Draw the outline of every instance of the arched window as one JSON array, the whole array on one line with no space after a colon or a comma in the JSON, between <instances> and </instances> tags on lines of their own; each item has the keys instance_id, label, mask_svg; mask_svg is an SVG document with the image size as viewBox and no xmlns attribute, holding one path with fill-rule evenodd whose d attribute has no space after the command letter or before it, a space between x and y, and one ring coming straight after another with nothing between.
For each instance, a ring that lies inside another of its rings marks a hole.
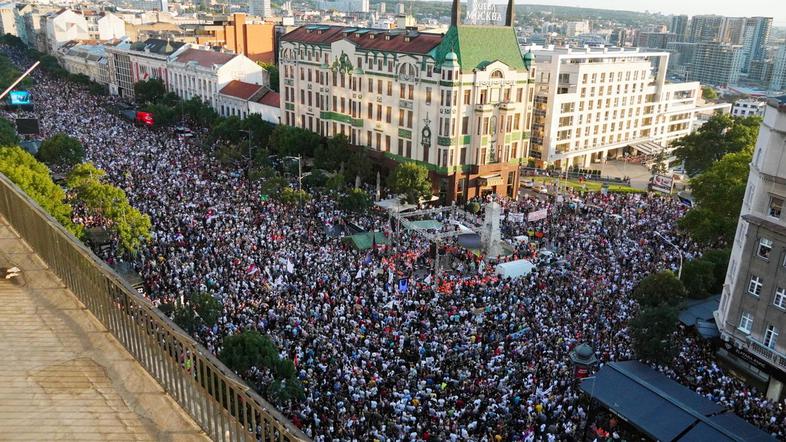
<instances>
[{"instance_id":1,"label":"arched window","mask_svg":"<svg viewBox=\"0 0 786 442\"><path fill-rule=\"evenodd\" d=\"M494 70L496 71L492 72L491 77L493 79L500 79L505 78L500 70Z\"/></svg>"}]
</instances>

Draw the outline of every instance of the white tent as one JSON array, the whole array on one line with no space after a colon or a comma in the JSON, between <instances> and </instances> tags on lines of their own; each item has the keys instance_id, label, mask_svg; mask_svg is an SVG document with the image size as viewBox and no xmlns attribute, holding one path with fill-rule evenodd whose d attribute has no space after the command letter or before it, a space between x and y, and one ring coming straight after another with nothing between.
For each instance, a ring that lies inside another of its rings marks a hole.
<instances>
[{"instance_id":1,"label":"white tent","mask_svg":"<svg viewBox=\"0 0 786 442\"><path fill-rule=\"evenodd\" d=\"M410 204L402 203L399 198L389 198L391 199L381 200L374 203L385 210L395 213L400 213L409 210L417 208L417 206Z\"/></svg>"},{"instance_id":2,"label":"white tent","mask_svg":"<svg viewBox=\"0 0 786 442\"><path fill-rule=\"evenodd\" d=\"M521 276L525 276L529 274L535 266L531 261L523 259L504 263L496 265L496 272L501 278L505 278L509 277L514 278Z\"/></svg>"}]
</instances>

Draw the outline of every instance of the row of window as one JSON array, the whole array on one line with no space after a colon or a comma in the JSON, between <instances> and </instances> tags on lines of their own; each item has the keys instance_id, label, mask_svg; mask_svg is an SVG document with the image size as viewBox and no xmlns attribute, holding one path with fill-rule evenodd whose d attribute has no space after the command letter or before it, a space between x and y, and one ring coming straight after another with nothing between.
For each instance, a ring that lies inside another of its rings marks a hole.
<instances>
[{"instance_id":1,"label":"row of window","mask_svg":"<svg viewBox=\"0 0 786 442\"><path fill-rule=\"evenodd\" d=\"M766 347L774 350L776 347L777 339L779 334L779 330L774 325L770 324L765 328L763 343ZM743 312L741 315L739 329L745 333L750 334L752 330L754 321L753 316L750 312Z\"/></svg>"}]
</instances>

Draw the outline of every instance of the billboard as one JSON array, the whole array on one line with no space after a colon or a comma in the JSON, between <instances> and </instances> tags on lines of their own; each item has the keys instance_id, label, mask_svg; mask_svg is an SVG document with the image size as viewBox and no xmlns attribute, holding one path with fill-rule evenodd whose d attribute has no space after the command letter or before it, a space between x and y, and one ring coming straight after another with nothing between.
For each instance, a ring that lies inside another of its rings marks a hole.
<instances>
[{"instance_id":1,"label":"billboard","mask_svg":"<svg viewBox=\"0 0 786 442\"><path fill-rule=\"evenodd\" d=\"M28 105L32 104L31 99L30 93L27 91L11 91L9 94L10 104L14 106L19 106Z\"/></svg>"},{"instance_id":2,"label":"billboard","mask_svg":"<svg viewBox=\"0 0 786 442\"><path fill-rule=\"evenodd\" d=\"M21 135L35 135L40 132L39 123L38 119L34 118L19 118L15 119L17 132Z\"/></svg>"},{"instance_id":3,"label":"billboard","mask_svg":"<svg viewBox=\"0 0 786 442\"><path fill-rule=\"evenodd\" d=\"M673 184L674 182L673 177L664 175L656 175L652 177L650 185L650 189L656 191L667 193L671 193L673 189Z\"/></svg>"}]
</instances>

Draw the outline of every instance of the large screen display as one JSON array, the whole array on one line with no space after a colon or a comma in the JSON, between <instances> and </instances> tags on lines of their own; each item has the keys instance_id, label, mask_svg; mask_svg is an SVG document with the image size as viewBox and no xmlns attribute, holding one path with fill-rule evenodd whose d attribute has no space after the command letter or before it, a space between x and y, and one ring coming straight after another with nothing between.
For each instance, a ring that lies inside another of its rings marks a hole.
<instances>
[{"instance_id":1,"label":"large screen display","mask_svg":"<svg viewBox=\"0 0 786 442\"><path fill-rule=\"evenodd\" d=\"M20 106L25 105L31 105L31 97L29 91L12 91L9 93L10 103L12 105L16 105Z\"/></svg>"},{"instance_id":2,"label":"large screen display","mask_svg":"<svg viewBox=\"0 0 786 442\"><path fill-rule=\"evenodd\" d=\"M18 118L16 120L17 132L21 135L32 135L37 134L40 132L38 119L32 118Z\"/></svg>"}]
</instances>

